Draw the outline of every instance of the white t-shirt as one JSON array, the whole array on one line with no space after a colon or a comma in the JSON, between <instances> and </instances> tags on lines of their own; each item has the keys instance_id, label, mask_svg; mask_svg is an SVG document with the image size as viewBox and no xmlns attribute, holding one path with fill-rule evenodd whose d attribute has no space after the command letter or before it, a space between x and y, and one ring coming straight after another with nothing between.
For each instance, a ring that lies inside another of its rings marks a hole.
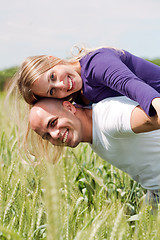
<instances>
[{"instance_id":1,"label":"white t-shirt","mask_svg":"<svg viewBox=\"0 0 160 240\"><path fill-rule=\"evenodd\" d=\"M136 134L132 131L130 123L130 119L132 110L139 104L133 101L126 97L122 96L123 97L118 97L108 98L92 106L93 137L91 146L94 151L102 158L113 165L125 172L129 174L131 178L132 178L141 184L144 188L152 190L160 189L160 130L144 133Z\"/></svg>"}]
</instances>

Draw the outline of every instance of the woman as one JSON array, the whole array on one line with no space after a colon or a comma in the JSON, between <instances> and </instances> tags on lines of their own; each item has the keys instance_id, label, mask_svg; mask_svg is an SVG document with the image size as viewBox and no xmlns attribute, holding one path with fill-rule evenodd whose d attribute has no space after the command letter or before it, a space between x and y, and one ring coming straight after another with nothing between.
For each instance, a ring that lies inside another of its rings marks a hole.
<instances>
[{"instance_id":1,"label":"woman","mask_svg":"<svg viewBox=\"0 0 160 240\"><path fill-rule=\"evenodd\" d=\"M137 57L126 51L107 47L92 50L81 48L77 56L66 60L51 56L44 55L40 56L28 57L22 64L15 78L14 86L16 84L27 103L32 104L41 97L65 98L77 93L75 101L77 102L81 101L85 104L89 104L89 102L98 102L103 99L109 97L124 95L138 102L145 112L151 117L157 113L160 117L160 67L141 58Z\"/></svg>"}]
</instances>

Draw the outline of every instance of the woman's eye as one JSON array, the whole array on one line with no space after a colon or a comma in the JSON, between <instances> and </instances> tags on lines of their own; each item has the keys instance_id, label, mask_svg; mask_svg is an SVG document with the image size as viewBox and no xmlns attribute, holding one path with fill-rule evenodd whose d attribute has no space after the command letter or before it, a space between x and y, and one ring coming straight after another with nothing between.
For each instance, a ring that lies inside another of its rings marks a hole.
<instances>
[{"instance_id":1,"label":"woman's eye","mask_svg":"<svg viewBox=\"0 0 160 240\"><path fill-rule=\"evenodd\" d=\"M54 74L53 72L50 76L50 78L53 82L54 78Z\"/></svg>"},{"instance_id":2,"label":"woman's eye","mask_svg":"<svg viewBox=\"0 0 160 240\"><path fill-rule=\"evenodd\" d=\"M53 88L51 88L50 90L50 94L52 97L53 93Z\"/></svg>"}]
</instances>

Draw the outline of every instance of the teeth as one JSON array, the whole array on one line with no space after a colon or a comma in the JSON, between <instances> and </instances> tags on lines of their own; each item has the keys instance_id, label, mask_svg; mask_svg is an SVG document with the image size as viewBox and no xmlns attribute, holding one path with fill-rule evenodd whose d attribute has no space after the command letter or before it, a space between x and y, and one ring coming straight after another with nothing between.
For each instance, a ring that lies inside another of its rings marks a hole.
<instances>
[{"instance_id":1,"label":"teeth","mask_svg":"<svg viewBox=\"0 0 160 240\"><path fill-rule=\"evenodd\" d=\"M71 90L72 88L72 84L73 86L72 81L69 77L69 89L67 90Z\"/></svg>"},{"instance_id":2,"label":"teeth","mask_svg":"<svg viewBox=\"0 0 160 240\"><path fill-rule=\"evenodd\" d=\"M64 144L66 142L68 135L68 130L66 130L66 132L64 134L63 140L62 140Z\"/></svg>"}]
</instances>

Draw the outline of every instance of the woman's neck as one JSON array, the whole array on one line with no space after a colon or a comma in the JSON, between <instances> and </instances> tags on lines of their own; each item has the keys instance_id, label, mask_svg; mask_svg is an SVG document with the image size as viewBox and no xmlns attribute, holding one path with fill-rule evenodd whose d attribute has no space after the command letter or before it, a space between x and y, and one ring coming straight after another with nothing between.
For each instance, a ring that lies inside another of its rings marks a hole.
<instances>
[{"instance_id":1,"label":"woman's neck","mask_svg":"<svg viewBox=\"0 0 160 240\"><path fill-rule=\"evenodd\" d=\"M81 66L79 61L74 61L76 62L71 63L75 71L81 76Z\"/></svg>"}]
</instances>

